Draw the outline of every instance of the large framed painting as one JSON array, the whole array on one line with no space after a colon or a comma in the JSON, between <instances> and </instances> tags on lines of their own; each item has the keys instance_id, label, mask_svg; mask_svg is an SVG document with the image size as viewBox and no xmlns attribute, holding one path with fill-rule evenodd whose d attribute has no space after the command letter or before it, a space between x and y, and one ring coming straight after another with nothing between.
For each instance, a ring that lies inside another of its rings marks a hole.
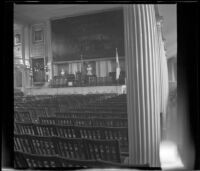
<instances>
[{"instance_id":1,"label":"large framed painting","mask_svg":"<svg viewBox=\"0 0 200 171\"><path fill-rule=\"evenodd\" d=\"M44 62L44 58L33 58L32 61L33 77L33 82L36 83L41 83L45 82L45 75Z\"/></svg>"},{"instance_id":2,"label":"large framed painting","mask_svg":"<svg viewBox=\"0 0 200 171\"><path fill-rule=\"evenodd\" d=\"M14 45L21 45L21 34L17 33L14 35Z\"/></svg>"},{"instance_id":3,"label":"large framed painting","mask_svg":"<svg viewBox=\"0 0 200 171\"><path fill-rule=\"evenodd\" d=\"M118 53L120 57L124 57L124 32L123 27L124 29L123 18L123 11L120 7L120 9L114 9L107 11L100 11L102 12L88 14L77 16L65 18L53 20L51 21L52 39L53 61L66 61L81 60L81 55L83 60L85 59L106 58L115 57L116 48L118 49Z\"/></svg>"}]
</instances>

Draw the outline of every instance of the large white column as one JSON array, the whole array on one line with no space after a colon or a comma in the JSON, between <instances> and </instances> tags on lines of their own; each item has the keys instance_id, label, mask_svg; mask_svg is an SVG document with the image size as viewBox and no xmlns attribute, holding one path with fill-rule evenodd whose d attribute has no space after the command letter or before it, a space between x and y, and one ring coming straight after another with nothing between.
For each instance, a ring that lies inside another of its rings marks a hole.
<instances>
[{"instance_id":1,"label":"large white column","mask_svg":"<svg viewBox=\"0 0 200 171\"><path fill-rule=\"evenodd\" d=\"M30 67L30 29L29 25L25 25L27 26L24 26L24 54L25 64L25 68L28 67ZM31 86L31 82L30 73L26 68L25 70L25 76L26 84L26 88Z\"/></svg>"},{"instance_id":2,"label":"large white column","mask_svg":"<svg viewBox=\"0 0 200 171\"><path fill-rule=\"evenodd\" d=\"M49 19L47 22L46 20L46 54L48 57L48 61L47 65L49 70L48 72L49 74L48 73L49 77L49 81L50 80L52 79L54 74L53 71L53 59L52 50L52 46L51 31L51 24Z\"/></svg>"},{"instance_id":3,"label":"large white column","mask_svg":"<svg viewBox=\"0 0 200 171\"><path fill-rule=\"evenodd\" d=\"M128 114L128 123L129 145L129 164L145 164L147 163L151 166L160 166L159 157L160 129L160 85L159 74L160 70L159 65L159 53L155 13L154 5L124 5L124 21L125 43L126 70L127 78L127 92Z\"/></svg>"},{"instance_id":4,"label":"large white column","mask_svg":"<svg viewBox=\"0 0 200 171\"><path fill-rule=\"evenodd\" d=\"M166 126L166 117L168 101L169 87L168 71L166 54L164 44L163 38L162 31L163 18L159 15L157 6L156 5L157 14L156 12L157 24L157 33L156 37L157 41L156 40L159 51L159 58L158 58L159 63L160 87L160 110L162 114L161 116L162 124L162 134L163 138L165 138Z\"/></svg>"}]
</instances>

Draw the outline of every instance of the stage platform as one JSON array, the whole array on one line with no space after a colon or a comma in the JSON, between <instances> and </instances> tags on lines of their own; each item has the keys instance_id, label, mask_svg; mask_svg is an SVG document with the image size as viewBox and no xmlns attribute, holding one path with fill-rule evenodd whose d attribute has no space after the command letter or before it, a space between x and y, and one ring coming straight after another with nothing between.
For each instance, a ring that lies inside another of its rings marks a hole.
<instances>
[{"instance_id":1,"label":"stage platform","mask_svg":"<svg viewBox=\"0 0 200 171\"><path fill-rule=\"evenodd\" d=\"M109 94L111 93L122 94L126 93L126 89L125 85L121 85L119 86L101 86L83 87L74 87L56 88L49 88L45 87L35 88L27 88L23 91L25 95L59 95L76 94Z\"/></svg>"}]
</instances>

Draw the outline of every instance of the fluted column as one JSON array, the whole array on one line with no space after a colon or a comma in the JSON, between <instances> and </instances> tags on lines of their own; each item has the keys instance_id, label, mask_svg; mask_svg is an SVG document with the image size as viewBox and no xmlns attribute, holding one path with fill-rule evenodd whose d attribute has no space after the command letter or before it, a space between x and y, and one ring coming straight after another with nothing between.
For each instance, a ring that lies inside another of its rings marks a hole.
<instances>
[{"instance_id":1,"label":"fluted column","mask_svg":"<svg viewBox=\"0 0 200 171\"><path fill-rule=\"evenodd\" d=\"M159 58L159 50L158 45L155 12L154 5L124 5L124 23L125 45L126 66L127 80L127 92L128 114L128 123L129 145L129 164L145 164L147 163L151 166L160 166L159 157L160 129L160 87L159 74L160 70L159 65L160 65Z\"/></svg>"},{"instance_id":2,"label":"fluted column","mask_svg":"<svg viewBox=\"0 0 200 171\"><path fill-rule=\"evenodd\" d=\"M30 67L30 28L27 24L25 27L24 25L24 54L25 56L24 55L25 63L25 67ZM29 71L25 69L25 76L26 84L26 88L31 86L31 81L29 73Z\"/></svg>"},{"instance_id":3,"label":"fluted column","mask_svg":"<svg viewBox=\"0 0 200 171\"><path fill-rule=\"evenodd\" d=\"M167 109L169 89L168 76L167 60L166 55L162 33L162 25L163 21L162 17L157 14L157 35L156 37L158 41L159 57L159 75L160 81L160 108L162 115L161 114L162 120L162 139L165 139L166 137L166 121Z\"/></svg>"},{"instance_id":4,"label":"fluted column","mask_svg":"<svg viewBox=\"0 0 200 171\"><path fill-rule=\"evenodd\" d=\"M51 40L52 42L51 35L51 25L50 20L47 20L46 23L46 53L48 58L48 62L47 64L49 71L48 70L49 80L50 80L52 79L54 74L53 73L53 60L52 49Z\"/></svg>"},{"instance_id":5,"label":"fluted column","mask_svg":"<svg viewBox=\"0 0 200 171\"><path fill-rule=\"evenodd\" d=\"M159 51L160 73L160 85L161 83L160 89L161 107L161 111L162 113L166 113L166 108L168 99L169 89L168 71L167 64L166 51L165 53L164 42L162 36L162 21L163 21L161 17L159 17L157 21L157 23L158 37L157 35L159 46Z\"/></svg>"}]
</instances>

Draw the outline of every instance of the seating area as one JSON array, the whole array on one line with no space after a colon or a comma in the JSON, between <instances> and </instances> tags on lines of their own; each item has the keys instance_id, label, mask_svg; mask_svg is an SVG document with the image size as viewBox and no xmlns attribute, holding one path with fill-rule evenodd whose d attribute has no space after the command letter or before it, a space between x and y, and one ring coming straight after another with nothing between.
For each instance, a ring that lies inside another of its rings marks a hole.
<instances>
[{"instance_id":1,"label":"seating area","mask_svg":"<svg viewBox=\"0 0 200 171\"><path fill-rule=\"evenodd\" d=\"M43 136L21 135L16 135L16 133L14 138L15 142L15 151L19 151L24 152L30 154L42 155L47 156L58 156L70 159L90 160L94 160L98 159L108 161L119 163L120 163L119 147L118 142L119 141L113 140L94 140L78 138L69 138L59 137Z\"/></svg>"},{"instance_id":2,"label":"seating area","mask_svg":"<svg viewBox=\"0 0 200 171\"><path fill-rule=\"evenodd\" d=\"M65 95L49 96L43 96L45 97L39 96L29 96L15 97L14 102L14 108L15 120L21 122L19 121L26 122L39 122L39 117L45 116L44 117L56 116L55 113L60 112L66 112L72 109L73 110L77 110L83 106L85 106L91 103L105 99L113 96L113 94L108 95L98 94L94 95L92 94L90 95L69 95L63 96Z\"/></svg>"},{"instance_id":3,"label":"seating area","mask_svg":"<svg viewBox=\"0 0 200 171\"><path fill-rule=\"evenodd\" d=\"M15 101L15 109L14 136L15 164L17 168L28 168L55 167L82 167L87 168L100 166L100 167L107 163L107 166L121 166L128 155L128 131L126 107L126 95L105 94L97 95L79 95L45 96L22 96L20 101L19 99Z\"/></svg>"},{"instance_id":4,"label":"seating area","mask_svg":"<svg viewBox=\"0 0 200 171\"><path fill-rule=\"evenodd\" d=\"M128 152L128 128L126 127L103 127L83 126L73 126L55 125L37 124L19 123L15 123L15 134L20 135L28 135L43 136L58 137L73 138L77 138L105 140L118 140L120 146L123 150L120 151L124 152Z\"/></svg>"},{"instance_id":5,"label":"seating area","mask_svg":"<svg viewBox=\"0 0 200 171\"><path fill-rule=\"evenodd\" d=\"M65 118L51 117L40 117L39 123L40 122L42 124L46 124L61 125L65 125L82 126L93 126L112 127L126 127L128 126L127 119L125 118L115 118L113 117L109 118L101 117L103 118L98 117L100 118L93 117L95 118L82 117L84 118L74 117Z\"/></svg>"},{"instance_id":6,"label":"seating area","mask_svg":"<svg viewBox=\"0 0 200 171\"><path fill-rule=\"evenodd\" d=\"M135 169L148 170L150 169L148 165L147 164L141 165L136 165L132 166L130 165L128 166L124 164L119 164L117 163L100 160L83 160L69 159L64 157L56 156L48 156L31 154L17 151L15 153L15 165L19 166L19 168L28 168L39 169L43 168L48 169L52 168L55 169L61 169L66 168L71 169L69 168L75 169L82 168L80 169L93 168L112 168L110 169L117 168L126 168ZM160 170L160 168L156 168L154 169Z\"/></svg>"}]
</instances>

